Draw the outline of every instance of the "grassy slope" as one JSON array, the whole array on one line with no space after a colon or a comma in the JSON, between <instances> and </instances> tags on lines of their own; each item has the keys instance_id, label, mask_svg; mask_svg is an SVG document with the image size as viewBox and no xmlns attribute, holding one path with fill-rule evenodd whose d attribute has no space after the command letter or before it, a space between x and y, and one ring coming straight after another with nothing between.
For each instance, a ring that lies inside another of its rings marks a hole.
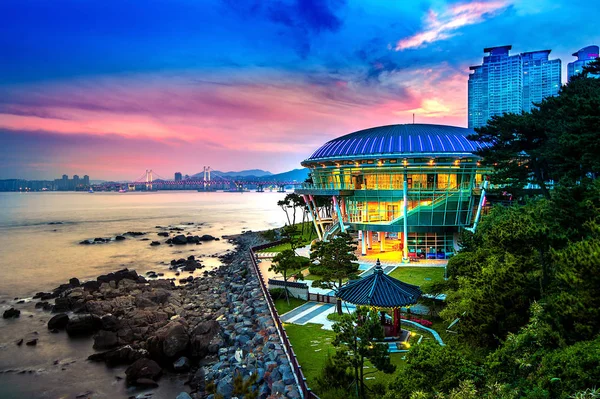
<instances>
[{"instance_id":1,"label":"grassy slope","mask_svg":"<svg viewBox=\"0 0 600 399\"><path fill-rule=\"evenodd\" d=\"M416 285L425 288L435 282L443 281L444 275L444 268L438 267L397 267L390 275L390 276L406 283Z\"/></svg>"}]
</instances>

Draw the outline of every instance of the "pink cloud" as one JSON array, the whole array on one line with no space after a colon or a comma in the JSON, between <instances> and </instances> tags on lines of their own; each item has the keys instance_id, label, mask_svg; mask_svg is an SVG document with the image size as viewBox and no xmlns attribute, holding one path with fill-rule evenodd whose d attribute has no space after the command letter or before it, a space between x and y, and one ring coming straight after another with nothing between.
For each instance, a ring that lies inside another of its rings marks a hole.
<instances>
[{"instance_id":1,"label":"pink cloud","mask_svg":"<svg viewBox=\"0 0 600 399\"><path fill-rule=\"evenodd\" d=\"M431 43L448 39L457 34L457 30L462 27L479 23L503 11L509 5L508 1L492 1L488 2L476 1L475 2L453 5L440 14L430 9L425 19L424 29L412 36L400 40L396 43L395 50L400 51L413 48L419 48Z\"/></svg>"},{"instance_id":2,"label":"pink cloud","mask_svg":"<svg viewBox=\"0 0 600 399\"><path fill-rule=\"evenodd\" d=\"M314 82L305 78L268 69L245 70L243 75L234 71L215 74L191 72L178 75L134 75L90 78L81 80L7 89L6 94L0 101L0 130L52 132L81 143L52 154L55 163L68 173L72 165L89 165L91 173L105 173L99 177L114 178L151 167L166 177L177 171L198 171L204 163L219 169L238 169L254 167L281 171L296 167L318 147L333 138L354 131L380 125L411 122L413 112L418 122L465 125L466 76L443 65L433 70L422 70L382 72L377 85L369 83L358 73L343 79L324 77ZM82 173L80 168L72 173Z\"/></svg>"}]
</instances>

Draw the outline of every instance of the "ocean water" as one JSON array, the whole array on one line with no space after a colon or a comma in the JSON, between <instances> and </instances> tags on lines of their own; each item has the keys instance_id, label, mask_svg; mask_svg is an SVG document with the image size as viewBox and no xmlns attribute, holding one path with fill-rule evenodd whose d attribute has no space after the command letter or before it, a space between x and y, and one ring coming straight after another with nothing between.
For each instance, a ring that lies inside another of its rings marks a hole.
<instances>
[{"instance_id":1,"label":"ocean water","mask_svg":"<svg viewBox=\"0 0 600 399\"><path fill-rule=\"evenodd\" d=\"M226 240L207 242L201 245L169 246L164 244L165 238L157 236L158 226L180 227L194 234L210 234L217 237L239 233L243 230L260 230L284 225L285 214L275 203L285 195L280 193L224 193L220 192L164 191L165 192L107 193L44 192L40 193L0 193L0 312L16 304L16 300L25 299L27 303L16 306L22 311L20 318L15 320L0 319L0 398L74 398L79 394L87 393L94 398L117 398L140 394L145 391L128 389L117 377L124 376L124 368L109 369L102 364L94 364L85 360L93 351L91 339L69 339L65 333L50 334L45 326L50 314L34 308L35 302L29 300L36 291L48 291L74 277L84 280L125 267L137 270L141 275L149 270L164 272L166 277L173 276L168 269L169 260L194 255L209 268L221 264L215 256L233 248ZM80 245L80 240L113 237L128 231L142 231L147 235L104 244ZM175 397L182 381L163 378L153 397ZM38 346L15 346L16 340L35 336L39 338ZM164 243L152 248L144 238Z\"/></svg>"}]
</instances>

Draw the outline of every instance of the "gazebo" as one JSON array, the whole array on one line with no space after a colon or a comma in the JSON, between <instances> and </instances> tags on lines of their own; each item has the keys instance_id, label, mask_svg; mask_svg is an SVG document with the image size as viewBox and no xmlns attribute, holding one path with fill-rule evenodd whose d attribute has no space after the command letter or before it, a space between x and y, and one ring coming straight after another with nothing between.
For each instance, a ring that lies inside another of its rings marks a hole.
<instances>
[{"instance_id":1,"label":"gazebo","mask_svg":"<svg viewBox=\"0 0 600 399\"><path fill-rule=\"evenodd\" d=\"M337 291L336 296L340 299L355 305L364 306L381 309L386 308L393 308L393 317L391 326L385 322L385 317L382 317L382 322L386 336L398 336L401 331L400 312L400 308L416 304L422 293L419 287L414 285L408 284L384 274L379 259L378 259L373 273L366 277L349 282Z\"/></svg>"}]
</instances>

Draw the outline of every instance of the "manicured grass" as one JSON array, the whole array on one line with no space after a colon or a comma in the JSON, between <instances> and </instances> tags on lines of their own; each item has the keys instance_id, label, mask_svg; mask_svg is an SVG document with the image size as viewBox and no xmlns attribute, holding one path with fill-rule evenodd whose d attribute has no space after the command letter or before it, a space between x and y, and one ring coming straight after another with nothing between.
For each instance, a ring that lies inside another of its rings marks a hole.
<instances>
[{"instance_id":1,"label":"manicured grass","mask_svg":"<svg viewBox=\"0 0 600 399\"><path fill-rule=\"evenodd\" d=\"M309 387L314 390L316 389L316 378L319 374L324 366L328 355L333 355L337 349L331 344L336 334L331 331L323 330L321 324L307 324L303 326L292 324L284 324L285 328L296 355L302 368L304 375L307 379ZM365 381L368 385L375 382L381 382L386 384L393 380L394 375L377 372L367 376L373 378ZM391 354L391 362L399 367L402 367L404 354L403 353ZM366 369L365 374L374 371L374 367L370 363L365 362Z\"/></svg>"},{"instance_id":2,"label":"manicured grass","mask_svg":"<svg viewBox=\"0 0 600 399\"><path fill-rule=\"evenodd\" d=\"M300 246L304 246L311 243L311 241L317 238L316 232L314 231L314 227L312 223L304 223L304 234L302 234ZM281 252L287 249L291 249L290 244L288 243L284 243L258 251L264 253L277 252ZM297 223L296 225L300 234L302 230L302 223ZM312 230L312 235L310 234Z\"/></svg>"},{"instance_id":3,"label":"manicured grass","mask_svg":"<svg viewBox=\"0 0 600 399\"><path fill-rule=\"evenodd\" d=\"M444 268L440 267L398 267L389 275L392 277L404 282L422 287L426 287L429 286L435 282L443 281L444 277Z\"/></svg>"},{"instance_id":4,"label":"manicured grass","mask_svg":"<svg viewBox=\"0 0 600 399\"><path fill-rule=\"evenodd\" d=\"M304 300L296 298L290 297L289 300L289 306L285 298L275 299L274 303L278 313L280 316L306 303Z\"/></svg>"}]
</instances>

